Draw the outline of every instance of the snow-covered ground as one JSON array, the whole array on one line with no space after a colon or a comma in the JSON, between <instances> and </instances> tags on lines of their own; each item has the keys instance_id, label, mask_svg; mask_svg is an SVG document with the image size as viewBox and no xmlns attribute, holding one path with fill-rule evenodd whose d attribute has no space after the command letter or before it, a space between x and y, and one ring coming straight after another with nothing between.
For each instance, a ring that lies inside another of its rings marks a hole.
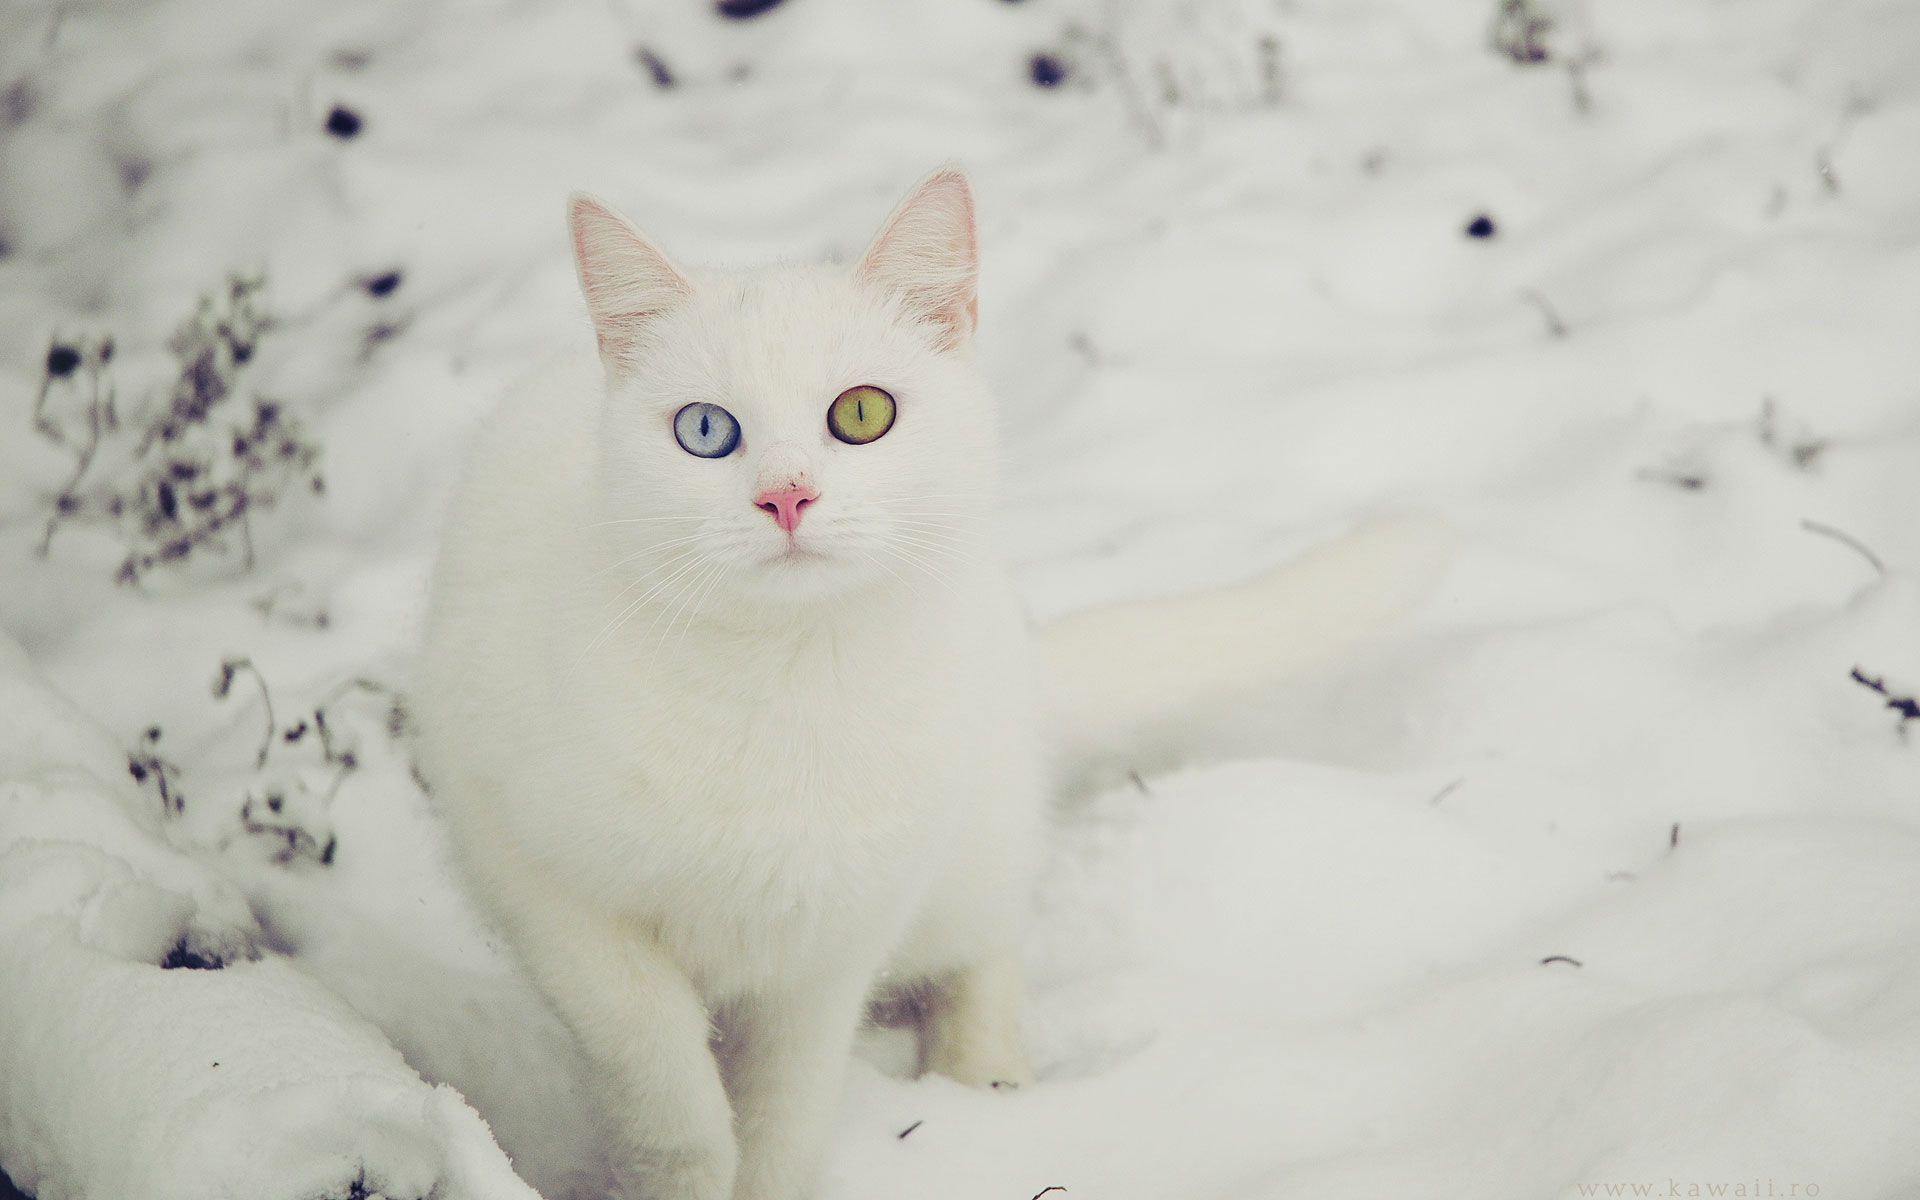
<instances>
[{"instance_id":1,"label":"snow-covered ground","mask_svg":"<svg viewBox=\"0 0 1920 1200\"><path fill-rule=\"evenodd\" d=\"M852 253L911 179L949 159L973 172L983 211L982 359L1003 404L1005 545L1037 616L1248 574L1383 506L1444 512L1468 542L1442 593L1404 636L1333 678L1304 682L1221 734L1221 759L1064 808L1029 950L1037 1086L1008 1096L900 1076L892 1034L862 1048L819 1192L823 1198L1231 1197L1920 1196L1920 752L1898 707L1920 677L1920 5L1841 0L1555 2L1544 62L1523 65L1489 45L1493 0L794 0L753 21L724 22L695 0L9 2L0 23L0 622L33 663L0 652L0 1162L42 1196L357 1194L515 1196L455 1087L549 1200L591 1193L596 1175L570 1048L454 892L389 717L406 676L439 515L464 440L501 386L585 330L560 223L569 189L603 193L686 260L737 264ZM169 341L205 295L217 301L184 346L211 355L188 389ZM225 1085L185 1070L216 1044L259 1068ZM239 499L241 517L169 562L166 543ZM153 415L227 395L139 458ZM72 488L79 455L110 387L118 423ZM194 479L140 473L165 453L204 464ZM232 966L162 971L170 947ZM1036 87L1036 52L1066 76Z\"/></svg>"}]
</instances>

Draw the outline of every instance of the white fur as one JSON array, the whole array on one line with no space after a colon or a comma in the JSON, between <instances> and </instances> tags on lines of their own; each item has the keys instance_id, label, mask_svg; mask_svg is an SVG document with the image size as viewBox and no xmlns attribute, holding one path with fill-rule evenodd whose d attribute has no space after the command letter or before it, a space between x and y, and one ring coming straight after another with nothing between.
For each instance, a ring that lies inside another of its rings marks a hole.
<instances>
[{"instance_id":1,"label":"white fur","mask_svg":"<svg viewBox=\"0 0 1920 1200\"><path fill-rule=\"evenodd\" d=\"M1081 789L1108 781L1120 763L1143 771L1170 765L1185 749L1189 731L1227 706L1255 699L1275 683L1338 663L1410 612L1431 593L1454 553L1455 535L1434 517L1404 515L1373 520L1346 538L1238 584L1199 594L1092 609L1054 621L1038 630L1043 697L1059 786Z\"/></svg>"},{"instance_id":2,"label":"white fur","mask_svg":"<svg viewBox=\"0 0 1920 1200\"><path fill-rule=\"evenodd\" d=\"M1031 635L986 536L992 439L990 404L971 360L974 263L972 205L963 178L948 170L920 184L851 271L787 267L742 277L682 273L598 201L575 201L575 247L601 354L567 357L513 392L481 433L446 537L415 689L422 763L469 880L595 1065L622 1188L648 1200L777 1200L805 1190L836 1100L848 1045L876 983L927 984L925 1063L969 1084L1027 1080L1018 1034L1019 947L1042 821L1048 736ZM1125 615L1062 628L1047 644L1049 670L1070 675L1153 633ZM825 410L844 388L882 386L899 402L895 428L869 445L844 445L827 434ZM721 404L741 421L743 445L726 459L697 459L674 441L671 417L693 400ZM1178 684L1177 707L1285 664L1282 654L1230 669L1210 656L1185 665L1130 659ZM761 490L796 482L817 490L793 541L754 502ZM1149 724L1156 678L1129 678L1099 722L1123 732ZM1062 726L1073 754L1113 740L1070 719ZM1055 710L1090 689L1048 684ZM1214 616L1265 625L1246 605Z\"/></svg>"}]
</instances>

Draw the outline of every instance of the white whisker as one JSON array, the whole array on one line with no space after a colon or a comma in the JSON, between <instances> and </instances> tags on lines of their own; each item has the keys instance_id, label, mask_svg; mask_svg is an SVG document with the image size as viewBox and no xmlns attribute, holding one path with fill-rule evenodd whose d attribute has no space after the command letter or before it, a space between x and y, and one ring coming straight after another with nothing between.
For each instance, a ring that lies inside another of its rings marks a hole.
<instances>
[{"instance_id":1,"label":"white whisker","mask_svg":"<svg viewBox=\"0 0 1920 1200\"><path fill-rule=\"evenodd\" d=\"M858 551L862 558L870 564L879 568L891 576L903 586L907 586L907 580L889 565L864 548Z\"/></svg>"},{"instance_id":2,"label":"white whisker","mask_svg":"<svg viewBox=\"0 0 1920 1200\"><path fill-rule=\"evenodd\" d=\"M625 565L645 558L659 551L703 539L710 536L704 533L697 533L648 545L647 547L616 562L599 568L591 578L595 578Z\"/></svg>"},{"instance_id":3,"label":"white whisker","mask_svg":"<svg viewBox=\"0 0 1920 1200\"><path fill-rule=\"evenodd\" d=\"M978 558L977 553L963 543L947 540L938 540L903 531L895 530L889 540L953 558L964 560Z\"/></svg>"},{"instance_id":4,"label":"white whisker","mask_svg":"<svg viewBox=\"0 0 1920 1200\"><path fill-rule=\"evenodd\" d=\"M597 634L569 668L564 678L569 684L580 666L603 641L632 618L649 600L682 576L709 560L708 556L695 552L681 557L692 559L656 584L638 598L629 604ZM682 561L677 557L674 562Z\"/></svg>"},{"instance_id":5,"label":"white whisker","mask_svg":"<svg viewBox=\"0 0 1920 1200\"><path fill-rule=\"evenodd\" d=\"M657 649L664 644L666 636L671 633L682 611L686 609L699 585L705 581L709 574L716 573L720 568L712 558L705 560L709 567L680 589L680 596L658 637L653 637L653 630L660 625L662 618L659 614L642 636L652 638L651 645Z\"/></svg>"},{"instance_id":6,"label":"white whisker","mask_svg":"<svg viewBox=\"0 0 1920 1200\"><path fill-rule=\"evenodd\" d=\"M619 518L590 523L585 528L597 528L614 525L668 521L676 521L689 522L702 520L705 518L693 516L656 516L648 517Z\"/></svg>"},{"instance_id":7,"label":"white whisker","mask_svg":"<svg viewBox=\"0 0 1920 1200\"><path fill-rule=\"evenodd\" d=\"M927 563L915 556L910 555L893 546L881 542L874 547L908 566L920 571L932 579L938 580L943 577Z\"/></svg>"},{"instance_id":8,"label":"white whisker","mask_svg":"<svg viewBox=\"0 0 1920 1200\"><path fill-rule=\"evenodd\" d=\"M698 556L699 549L688 549L670 557L663 563L658 566L652 575L643 574L625 584L603 607L609 608L621 604L625 597L636 588L642 587L658 577L659 573Z\"/></svg>"},{"instance_id":9,"label":"white whisker","mask_svg":"<svg viewBox=\"0 0 1920 1200\"><path fill-rule=\"evenodd\" d=\"M675 642L676 651L683 642L687 632L696 619L701 607L718 584L725 572L725 562L719 562L700 585L687 611L687 617Z\"/></svg>"}]
</instances>

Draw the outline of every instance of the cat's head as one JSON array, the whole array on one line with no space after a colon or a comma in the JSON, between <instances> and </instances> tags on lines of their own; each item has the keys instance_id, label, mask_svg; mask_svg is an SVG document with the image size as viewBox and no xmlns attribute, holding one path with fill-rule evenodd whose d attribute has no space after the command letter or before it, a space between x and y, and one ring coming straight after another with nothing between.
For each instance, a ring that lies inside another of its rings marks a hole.
<instances>
[{"instance_id":1,"label":"cat's head","mask_svg":"<svg viewBox=\"0 0 1920 1200\"><path fill-rule=\"evenodd\" d=\"M778 267L740 275L684 271L606 204L581 195L572 199L571 227L577 267L606 375L599 462L602 527L626 563L617 573L662 597L697 605L731 599L803 604L861 587L945 576L965 559L988 503L993 437L988 400L972 360L977 264L972 198L964 175L948 168L916 185L851 268Z\"/></svg>"}]
</instances>

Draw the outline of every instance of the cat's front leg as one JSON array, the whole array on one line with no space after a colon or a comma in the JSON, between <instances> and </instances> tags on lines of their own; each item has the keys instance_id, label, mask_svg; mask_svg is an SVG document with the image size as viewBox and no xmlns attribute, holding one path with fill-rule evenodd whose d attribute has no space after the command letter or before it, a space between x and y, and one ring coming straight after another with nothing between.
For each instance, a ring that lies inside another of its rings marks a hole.
<instances>
[{"instance_id":1,"label":"cat's front leg","mask_svg":"<svg viewBox=\"0 0 1920 1200\"><path fill-rule=\"evenodd\" d=\"M811 1185L839 1100L853 1036L865 1010L871 972L864 971L785 994L757 996L734 1007L722 1017L718 1053L733 1100L741 1155L735 1200L798 1200Z\"/></svg>"},{"instance_id":2,"label":"cat's front leg","mask_svg":"<svg viewBox=\"0 0 1920 1200\"><path fill-rule=\"evenodd\" d=\"M969 1085L1003 1087L1031 1082L1033 1076L1025 1055L1018 1019L1025 991L1018 953L1009 950L932 980L924 1002L923 1067Z\"/></svg>"},{"instance_id":3,"label":"cat's front leg","mask_svg":"<svg viewBox=\"0 0 1920 1200\"><path fill-rule=\"evenodd\" d=\"M632 922L567 892L552 878L519 864L508 867L496 855L482 874L488 896L519 956L573 1034L591 1066L616 1179L628 1200L729 1200L733 1193L738 1157L729 1103L710 1044L711 1021L701 998L675 962Z\"/></svg>"}]
</instances>

